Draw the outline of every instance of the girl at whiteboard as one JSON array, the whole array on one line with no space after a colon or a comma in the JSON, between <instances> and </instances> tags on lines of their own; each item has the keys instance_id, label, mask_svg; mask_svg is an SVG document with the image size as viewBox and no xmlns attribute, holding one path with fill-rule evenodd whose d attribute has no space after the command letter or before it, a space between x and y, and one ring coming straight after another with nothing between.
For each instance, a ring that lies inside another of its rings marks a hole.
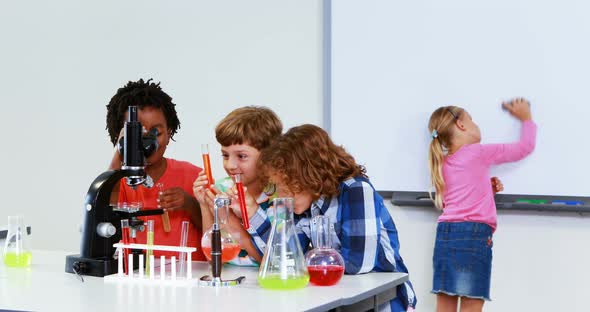
<instances>
[{"instance_id":1,"label":"girl at whiteboard","mask_svg":"<svg viewBox=\"0 0 590 312\"><path fill-rule=\"evenodd\" d=\"M496 208L494 200L494 192L502 188L501 183L490 179L489 170L491 165L520 160L530 154L535 147L536 133L536 125L532 120L529 102L521 97L502 104L503 108L522 122L521 134L519 142L508 144L480 144L481 136L479 128L466 110L455 106L440 107L432 113L428 127L432 137L429 150L429 164L432 183L436 190L435 205L443 211L438 220L433 258L433 284L432 293L437 294L437 311L456 311L460 299L460 311L481 311L485 300L490 300L490 289L492 250L492 235L496 228Z\"/></svg>"},{"instance_id":2,"label":"girl at whiteboard","mask_svg":"<svg viewBox=\"0 0 590 312\"><path fill-rule=\"evenodd\" d=\"M392 217L386 207L381 196L377 193L368 178L364 167L357 164L354 158L341 147L334 144L326 132L318 126L306 124L292 128L261 152L258 164L260 171L277 187L278 197L294 197L295 226L304 252L310 249L311 231L310 221L315 216L320 215L329 216L336 234L332 236L332 246L340 252L344 259L346 274L360 274L370 272L408 272L399 251L400 247L397 230ZM396 298L378 306L378 311L413 311L417 301L411 283L407 281L397 287ZM251 226L249 230L253 236L268 237L270 228L269 220L257 212L251 219Z\"/></svg>"}]
</instances>

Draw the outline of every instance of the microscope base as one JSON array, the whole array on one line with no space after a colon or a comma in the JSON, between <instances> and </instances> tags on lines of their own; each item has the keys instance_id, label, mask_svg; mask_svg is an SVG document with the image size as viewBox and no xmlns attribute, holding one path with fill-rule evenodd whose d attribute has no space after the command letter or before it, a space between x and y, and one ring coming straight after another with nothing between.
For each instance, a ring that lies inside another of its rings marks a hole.
<instances>
[{"instance_id":1,"label":"microscope base","mask_svg":"<svg viewBox=\"0 0 590 312\"><path fill-rule=\"evenodd\" d=\"M78 274L83 275L101 277L108 275L114 274L118 272L118 261L112 258L104 259L106 258L98 259L81 257L78 253L78 255L72 255L66 256L65 272L70 273L74 273L74 266L78 266ZM134 262L134 268L137 264L137 262Z\"/></svg>"}]
</instances>

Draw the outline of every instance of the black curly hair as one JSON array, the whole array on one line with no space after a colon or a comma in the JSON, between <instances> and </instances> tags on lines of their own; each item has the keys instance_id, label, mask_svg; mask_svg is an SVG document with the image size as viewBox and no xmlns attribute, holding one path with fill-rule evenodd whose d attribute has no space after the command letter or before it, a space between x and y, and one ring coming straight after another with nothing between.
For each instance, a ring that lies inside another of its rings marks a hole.
<instances>
[{"instance_id":1,"label":"black curly hair","mask_svg":"<svg viewBox=\"0 0 590 312\"><path fill-rule=\"evenodd\" d=\"M106 128L109 134L111 142L115 145L125 121L125 114L130 106L134 105L141 109L145 107L151 107L161 109L166 120L168 129L171 131L171 139L181 126L175 108L176 104L173 103L171 97L161 89L160 83L154 83L151 78L146 81L140 79L137 81L130 81L123 87L118 89L117 92L111 99L107 105Z\"/></svg>"}]
</instances>

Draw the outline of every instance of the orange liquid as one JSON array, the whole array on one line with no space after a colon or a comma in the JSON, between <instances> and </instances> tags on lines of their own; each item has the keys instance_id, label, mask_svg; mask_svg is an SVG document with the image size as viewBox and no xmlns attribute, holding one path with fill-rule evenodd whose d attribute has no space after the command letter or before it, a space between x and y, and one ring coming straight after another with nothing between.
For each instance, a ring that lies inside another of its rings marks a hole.
<instances>
[{"instance_id":1,"label":"orange liquid","mask_svg":"<svg viewBox=\"0 0 590 312\"><path fill-rule=\"evenodd\" d=\"M206 176L208 180L209 186L214 185L214 180L212 176L210 160L209 154L202 154L204 167Z\"/></svg>"},{"instance_id":2,"label":"orange liquid","mask_svg":"<svg viewBox=\"0 0 590 312\"><path fill-rule=\"evenodd\" d=\"M222 245L222 263L225 263L235 258L240 252L241 248L239 244L225 244L227 245ZM202 249L204 254L208 261L211 261L211 248L210 246L204 247L203 245Z\"/></svg>"}]
</instances>

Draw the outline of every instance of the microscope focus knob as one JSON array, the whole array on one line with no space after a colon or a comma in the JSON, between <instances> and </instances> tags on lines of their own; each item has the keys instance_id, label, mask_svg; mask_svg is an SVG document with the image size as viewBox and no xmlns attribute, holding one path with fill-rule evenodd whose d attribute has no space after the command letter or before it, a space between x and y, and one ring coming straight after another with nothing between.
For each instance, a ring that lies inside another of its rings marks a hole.
<instances>
[{"instance_id":1,"label":"microscope focus knob","mask_svg":"<svg viewBox=\"0 0 590 312\"><path fill-rule=\"evenodd\" d=\"M97 234L102 237L107 238L111 237L112 236L116 233L116 228L111 223L107 222L102 222L97 225Z\"/></svg>"}]
</instances>

